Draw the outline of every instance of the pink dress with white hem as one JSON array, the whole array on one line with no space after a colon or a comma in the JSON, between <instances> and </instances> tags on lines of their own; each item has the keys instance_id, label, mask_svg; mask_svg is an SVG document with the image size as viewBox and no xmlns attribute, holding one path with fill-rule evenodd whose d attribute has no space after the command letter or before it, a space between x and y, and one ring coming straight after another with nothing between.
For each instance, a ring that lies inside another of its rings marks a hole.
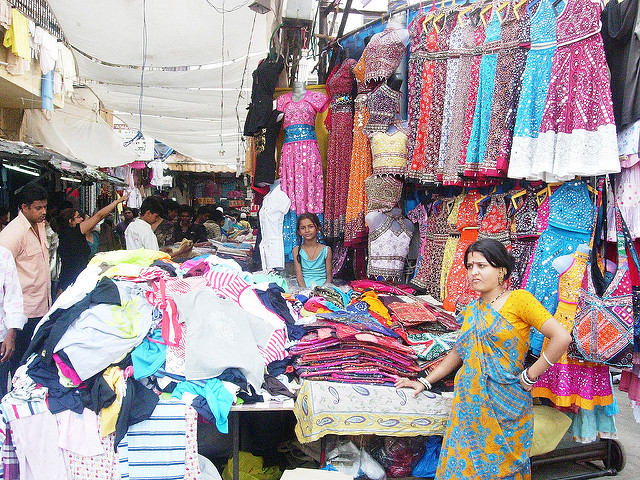
<instances>
[{"instance_id":1,"label":"pink dress with white hem","mask_svg":"<svg viewBox=\"0 0 640 480\"><path fill-rule=\"evenodd\" d=\"M321 157L315 132L315 121L317 113L324 111L328 103L328 97L322 93L307 90L303 98L299 101L293 101L291 93L284 94L277 99L277 110L284 113L283 125L285 137L280 160L279 175L281 182L281 188L291 200L291 209L298 214L307 212L316 213L323 213L324 207L324 183Z\"/></svg>"},{"instance_id":2,"label":"pink dress with white hem","mask_svg":"<svg viewBox=\"0 0 640 480\"><path fill-rule=\"evenodd\" d=\"M602 40L600 15L602 8L601 0L568 0L556 21L557 47L553 60L550 83L532 167L537 178L550 182L571 180L576 176L592 176L620 172L620 165L618 157L616 131L607 65Z\"/></svg>"}]
</instances>

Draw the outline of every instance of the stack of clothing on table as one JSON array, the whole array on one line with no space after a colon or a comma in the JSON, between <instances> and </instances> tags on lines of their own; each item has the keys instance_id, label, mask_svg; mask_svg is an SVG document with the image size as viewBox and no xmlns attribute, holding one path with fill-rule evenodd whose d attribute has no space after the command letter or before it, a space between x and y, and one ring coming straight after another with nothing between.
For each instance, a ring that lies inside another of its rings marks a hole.
<instances>
[{"instance_id":1,"label":"stack of clothing on table","mask_svg":"<svg viewBox=\"0 0 640 480\"><path fill-rule=\"evenodd\" d=\"M84 479L89 478L148 478L159 472L166 478L198 479L197 416L214 423L220 432L228 433L227 417L233 403L261 401L272 393L272 397L293 397L292 387L285 375L287 328L295 329L295 312L289 308L281 287L273 283L254 284L251 274L242 271L235 262L211 255L174 264L165 253L142 250L99 253L71 286L62 293L38 325L22 365L14 377L12 390L0 402L0 440L4 444L2 478Z\"/></svg>"},{"instance_id":2,"label":"stack of clothing on table","mask_svg":"<svg viewBox=\"0 0 640 480\"><path fill-rule=\"evenodd\" d=\"M306 334L288 353L294 358L294 368L301 377L313 380L325 380L351 383L392 384L398 376L415 378L422 370L431 370L456 343L459 327L452 316L440 308L427 305L405 291L382 283L371 281L351 283L352 288L328 286L315 288L309 298L297 297L304 302L300 314L308 319L304 327Z\"/></svg>"}]
</instances>

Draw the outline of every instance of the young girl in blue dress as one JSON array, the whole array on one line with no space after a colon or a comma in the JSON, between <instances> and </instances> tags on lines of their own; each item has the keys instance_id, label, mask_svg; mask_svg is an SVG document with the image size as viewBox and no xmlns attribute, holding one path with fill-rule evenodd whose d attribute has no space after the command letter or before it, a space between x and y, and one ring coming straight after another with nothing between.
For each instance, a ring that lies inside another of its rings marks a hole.
<instances>
[{"instance_id":1,"label":"young girl in blue dress","mask_svg":"<svg viewBox=\"0 0 640 480\"><path fill-rule=\"evenodd\" d=\"M296 230L299 245L293 248L292 254L293 254L296 279L300 287L312 288L315 286L321 286L332 281L332 252L329 246L324 245L318 241L318 235L321 230L321 225L318 216L312 213L304 213L298 216Z\"/></svg>"}]
</instances>

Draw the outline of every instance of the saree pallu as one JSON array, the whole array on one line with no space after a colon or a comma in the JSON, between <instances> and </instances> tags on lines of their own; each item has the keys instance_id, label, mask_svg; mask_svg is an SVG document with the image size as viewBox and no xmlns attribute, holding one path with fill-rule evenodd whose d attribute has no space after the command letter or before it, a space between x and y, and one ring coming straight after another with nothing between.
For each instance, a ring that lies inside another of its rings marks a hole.
<instances>
[{"instance_id":1,"label":"saree pallu","mask_svg":"<svg viewBox=\"0 0 640 480\"><path fill-rule=\"evenodd\" d=\"M445 436L436 476L438 480L457 479L480 479L484 480L505 479L530 479L529 451L531 447L533 431L532 399L530 394L522 389L518 379L528 347L528 330L517 329L502 316L479 299L471 303L464 311L464 319L460 337L455 347L463 361L463 365L455 377L456 390L453 402L451 420Z\"/></svg>"}]
</instances>

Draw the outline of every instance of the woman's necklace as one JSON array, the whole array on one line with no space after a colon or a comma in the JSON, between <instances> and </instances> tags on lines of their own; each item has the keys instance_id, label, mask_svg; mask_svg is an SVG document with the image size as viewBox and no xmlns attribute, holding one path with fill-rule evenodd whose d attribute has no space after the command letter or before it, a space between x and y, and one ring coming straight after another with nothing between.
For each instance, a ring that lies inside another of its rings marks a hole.
<instances>
[{"instance_id":1,"label":"woman's necklace","mask_svg":"<svg viewBox=\"0 0 640 480\"><path fill-rule=\"evenodd\" d=\"M487 304L490 306L491 306L508 291L506 290L504 290L492 300Z\"/></svg>"}]
</instances>

